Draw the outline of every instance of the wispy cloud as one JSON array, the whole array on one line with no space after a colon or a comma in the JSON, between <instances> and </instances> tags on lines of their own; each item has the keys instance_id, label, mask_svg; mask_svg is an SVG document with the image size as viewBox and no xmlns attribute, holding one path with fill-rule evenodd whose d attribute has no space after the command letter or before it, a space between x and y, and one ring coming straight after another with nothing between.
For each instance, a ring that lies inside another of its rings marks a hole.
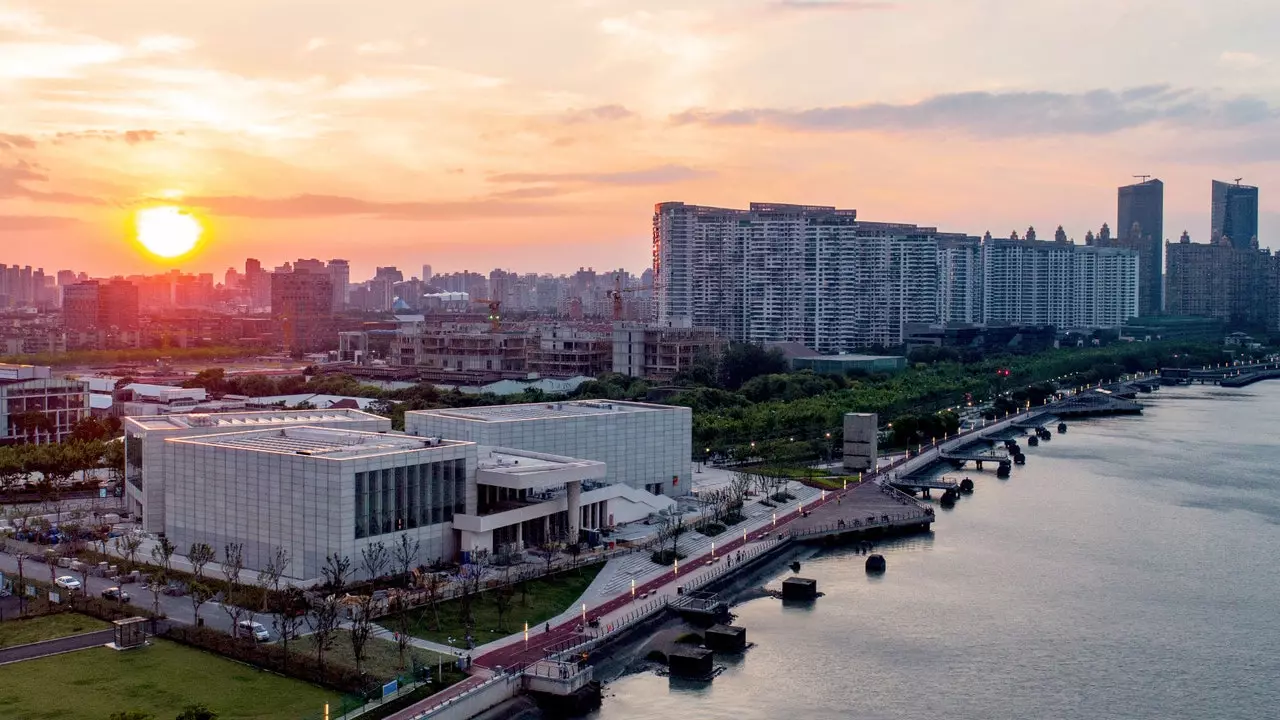
<instances>
[{"instance_id":1,"label":"wispy cloud","mask_svg":"<svg viewBox=\"0 0 1280 720\"><path fill-rule=\"evenodd\" d=\"M605 105L582 109L571 110L562 114L559 119L561 122L573 124L580 123L616 121L634 117L635 113L623 106L616 105Z\"/></svg>"},{"instance_id":2,"label":"wispy cloud","mask_svg":"<svg viewBox=\"0 0 1280 720\"><path fill-rule=\"evenodd\" d=\"M371 41L359 44L355 49L356 53L362 55L391 55L403 52L404 48L403 44L394 40L385 39L383 40Z\"/></svg>"},{"instance_id":3,"label":"wispy cloud","mask_svg":"<svg viewBox=\"0 0 1280 720\"><path fill-rule=\"evenodd\" d=\"M1266 58L1251 52L1239 52L1225 51L1219 56L1218 65L1222 67L1234 70L1251 70L1259 68L1267 64Z\"/></svg>"},{"instance_id":4,"label":"wispy cloud","mask_svg":"<svg viewBox=\"0 0 1280 720\"><path fill-rule=\"evenodd\" d=\"M54 135L54 141L57 143L80 140L90 140L119 141L131 145L156 141L161 135L160 131L146 129L121 131L99 130L71 131L59 132Z\"/></svg>"},{"instance_id":5,"label":"wispy cloud","mask_svg":"<svg viewBox=\"0 0 1280 720\"><path fill-rule=\"evenodd\" d=\"M29 149L36 147L36 141L29 136L16 134L0 133L0 149Z\"/></svg>"},{"instance_id":6,"label":"wispy cloud","mask_svg":"<svg viewBox=\"0 0 1280 720\"><path fill-rule=\"evenodd\" d=\"M897 7L898 3L893 2L870 0L777 0L769 3L769 7L776 10L791 11L837 11L852 12L890 9Z\"/></svg>"},{"instance_id":7,"label":"wispy cloud","mask_svg":"<svg viewBox=\"0 0 1280 720\"><path fill-rule=\"evenodd\" d=\"M1161 85L1139 87L1120 91L1100 90L1078 93L1038 91L997 93L975 92L936 95L915 103L898 105L881 103L800 109L757 108L725 111L692 110L672 117L675 122L729 127L763 125L804 132L939 130L958 131L981 137L995 137L1064 134L1101 135L1153 124L1201 128L1229 128L1250 125L1277 118L1277 110L1264 100L1247 96L1220 98L1206 93Z\"/></svg>"},{"instance_id":8,"label":"wispy cloud","mask_svg":"<svg viewBox=\"0 0 1280 720\"><path fill-rule=\"evenodd\" d=\"M313 37L308 40L304 47L304 52L313 52L323 48L331 44L327 38L321 37Z\"/></svg>"},{"instance_id":9,"label":"wispy cloud","mask_svg":"<svg viewBox=\"0 0 1280 720\"><path fill-rule=\"evenodd\" d=\"M36 165L21 160L10 166L0 166L0 200L11 198L23 198L39 202L45 202L71 204L103 204L102 200L88 196L56 191L49 191L31 186L47 183L50 177Z\"/></svg>"},{"instance_id":10,"label":"wispy cloud","mask_svg":"<svg viewBox=\"0 0 1280 720\"><path fill-rule=\"evenodd\" d=\"M555 206L535 203L510 202L506 199L486 198L455 201L422 201L392 202L369 200L346 196L310 194L302 194L288 197L271 198L242 196L185 197L184 204L205 209L221 215L266 219L314 218L348 216L368 216L389 219L424 220L452 220L474 218L512 217L527 217L559 214L564 211Z\"/></svg>"},{"instance_id":11,"label":"wispy cloud","mask_svg":"<svg viewBox=\"0 0 1280 720\"><path fill-rule=\"evenodd\" d=\"M13 232L38 231L62 228L78 224L82 221L75 218L59 216L7 215L0 215L0 231Z\"/></svg>"},{"instance_id":12,"label":"wispy cloud","mask_svg":"<svg viewBox=\"0 0 1280 720\"><path fill-rule=\"evenodd\" d=\"M668 164L652 168L637 170L609 172L535 173L507 173L494 175L488 178L492 183L580 183L623 186L632 185L658 185L702 178L712 176L712 172L681 165Z\"/></svg>"}]
</instances>

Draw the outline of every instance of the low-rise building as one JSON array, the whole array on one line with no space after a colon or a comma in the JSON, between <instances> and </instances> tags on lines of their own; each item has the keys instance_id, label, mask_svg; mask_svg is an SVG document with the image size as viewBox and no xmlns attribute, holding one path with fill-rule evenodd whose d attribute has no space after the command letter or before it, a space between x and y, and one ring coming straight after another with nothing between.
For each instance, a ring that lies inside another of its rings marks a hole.
<instances>
[{"instance_id":1,"label":"low-rise building","mask_svg":"<svg viewBox=\"0 0 1280 720\"><path fill-rule=\"evenodd\" d=\"M609 334L590 330L561 326L540 329L527 346L527 370L541 377L564 378L583 376L595 377L609 371L613 360L613 339Z\"/></svg>"},{"instance_id":2,"label":"low-rise building","mask_svg":"<svg viewBox=\"0 0 1280 720\"><path fill-rule=\"evenodd\" d=\"M901 356L881 356L854 354L841 354L839 355L816 355L792 358L789 362L792 370L810 370L819 374L843 375L850 372L873 373L893 373L906 369L906 358Z\"/></svg>"},{"instance_id":3,"label":"low-rise building","mask_svg":"<svg viewBox=\"0 0 1280 720\"><path fill-rule=\"evenodd\" d=\"M602 400L562 402L415 411L405 414L405 429L409 434L466 440L487 446L513 448L554 455L604 462L608 470L603 481L622 484L657 495L680 496L692 491L692 416L690 408L643 403Z\"/></svg>"},{"instance_id":4,"label":"low-rise building","mask_svg":"<svg viewBox=\"0 0 1280 720\"><path fill-rule=\"evenodd\" d=\"M527 367L528 333L524 331L498 332L465 327L447 328L417 327L402 328L391 342L389 361L393 365L421 367L425 370L444 370L458 372L481 372L498 373L525 372Z\"/></svg>"},{"instance_id":5,"label":"low-rise building","mask_svg":"<svg viewBox=\"0 0 1280 720\"><path fill-rule=\"evenodd\" d=\"M12 364L0 364L0 444L60 442L67 439L76 423L90 415L89 387L87 383L77 380L54 376L50 367Z\"/></svg>"},{"instance_id":6,"label":"low-rise building","mask_svg":"<svg viewBox=\"0 0 1280 720\"><path fill-rule=\"evenodd\" d=\"M727 342L714 327L677 327L673 325L652 325L636 323L616 323L613 335L612 371L616 373L662 381L670 380L678 373L689 370L699 358L720 356Z\"/></svg>"},{"instance_id":7,"label":"low-rise building","mask_svg":"<svg viewBox=\"0 0 1280 720\"><path fill-rule=\"evenodd\" d=\"M166 510L171 504L166 495L167 479L174 469L164 467L161 458L165 439L216 434L256 428L276 428L296 426L334 427L377 432L391 431L389 418L348 409L176 414L124 418L125 442L126 508L141 517L143 529L149 532L161 533L166 531Z\"/></svg>"}]
</instances>

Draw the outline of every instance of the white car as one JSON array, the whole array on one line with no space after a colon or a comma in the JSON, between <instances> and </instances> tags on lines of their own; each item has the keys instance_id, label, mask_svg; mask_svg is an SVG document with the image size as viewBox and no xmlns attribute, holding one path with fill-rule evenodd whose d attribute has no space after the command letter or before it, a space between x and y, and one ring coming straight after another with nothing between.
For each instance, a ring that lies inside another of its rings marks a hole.
<instances>
[{"instance_id":1,"label":"white car","mask_svg":"<svg viewBox=\"0 0 1280 720\"><path fill-rule=\"evenodd\" d=\"M237 623L237 636L251 638L258 642L267 642L271 640L270 635L266 629L261 623L244 620Z\"/></svg>"},{"instance_id":2,"label":"white car","mask_svg":"<svg viewBox=\"0 0 1280 720\"><path fill-rule=\"evenodd\" d=\"M60 576L55 579L55 585L66 590L81 590L81 581L70 575L66 576Z\"/></svg>"}]
</instances>

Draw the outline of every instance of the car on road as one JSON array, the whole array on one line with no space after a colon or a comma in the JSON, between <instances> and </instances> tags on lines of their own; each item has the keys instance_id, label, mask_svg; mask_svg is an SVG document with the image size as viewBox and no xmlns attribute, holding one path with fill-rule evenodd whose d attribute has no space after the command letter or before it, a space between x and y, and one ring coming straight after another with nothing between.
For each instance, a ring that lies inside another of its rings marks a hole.
<instances>
[{"instance_id":1,"label":"car on road","mask_svg":"<svg viewBox=\"0 0 1280 720\"><path fill-rule=\"evenodd\" d=\"M65 576L60 576L55 579L55 585L64 589L73 591L82 589L81 582L73 576L67 575Z\"/></svg>"},{"instance_id":2,"label":"car on road","mask_svg":"<svg viewBox=\"0 0 1280 720\"><path fill-rule=\"evenodd\" d=\"M105 599L126 603L130 601L130 595L118 587L111 587L104 589L101 593L101 597Z\"/></svg>"},{"instance_id":3,"label":"car on road","mask_svg":"<svg viewBox=\"0 0 1280 720\"><path fill-rule=\"evenodd\" d=\"M242 620L237 623L235 636L250 638L257 642L269 642L271 638L269 633L261 623L246 620Z\"/></svg>"}]
</instances>

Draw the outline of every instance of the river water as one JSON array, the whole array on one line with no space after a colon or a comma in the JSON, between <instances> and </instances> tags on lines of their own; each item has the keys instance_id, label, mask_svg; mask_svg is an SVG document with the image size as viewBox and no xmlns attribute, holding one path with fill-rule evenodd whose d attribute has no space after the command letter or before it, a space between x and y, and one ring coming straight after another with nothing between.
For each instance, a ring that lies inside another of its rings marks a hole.
<instances>
[{"instance_id":1,"label":"river water","mask_svg":"<svg viewBox=\"0 0 1280 720\"><path fill-rule=\"evenodd\" d=\"M738 660L716 659L727 668L710 683L685 683L644 671L609 682L597 720L704 718L791 720L830 718L940 720L1140 718L1144 719L1280 718L1280 382L1265 382L1237 391L1213 387L1167 388L1141 398L1147 406L1144 416L1081 421L1037 448L1024 447L1028 460L1006 480L969 470L977 491L940 515L931 535L880 544L889 572L877 579L864 574L862 557L844 549L804 558L801 575L816 579L824 596L808 607L785 607L773 598L752 599L733 608L754 646ZM768 586L776 588L791 571L781 567Z\"/></svg>"}]
</instances>

